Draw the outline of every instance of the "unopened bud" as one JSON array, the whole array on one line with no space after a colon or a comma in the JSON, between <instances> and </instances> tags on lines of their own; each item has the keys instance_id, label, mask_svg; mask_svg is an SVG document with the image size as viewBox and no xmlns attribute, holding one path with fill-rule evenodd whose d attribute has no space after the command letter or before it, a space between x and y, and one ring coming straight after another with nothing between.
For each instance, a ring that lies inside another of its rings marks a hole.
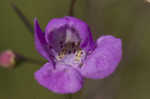
<instances>
[{"instance_id":1,"label":"unopened bud","mask_svg":"<svg viewBox=\"0 0 150 99\"><path fill-rule=\"evenodd\" d=\"M18 53L11 50L6 50L0 53L0 67L7 68L9 69L12 68L18 67L21 63L25 62L29 62L35 64L39 64L37 65L41 64L45 63L44 62L30 58L28 58L23 55Z\"/></svg>"},{"instance_id":2,"label":"unopened bud","mask_svg":"<svg viewBox=\"0 0 150 99\"><path fill-rule=\"evenodd\" d=\"M16 61L16 56L14 52L10 50L6 50L6 51L0 53L0 66L6 68L11 68L15 66L16 62L15 59Z\"/></svg>"}]
</instances>

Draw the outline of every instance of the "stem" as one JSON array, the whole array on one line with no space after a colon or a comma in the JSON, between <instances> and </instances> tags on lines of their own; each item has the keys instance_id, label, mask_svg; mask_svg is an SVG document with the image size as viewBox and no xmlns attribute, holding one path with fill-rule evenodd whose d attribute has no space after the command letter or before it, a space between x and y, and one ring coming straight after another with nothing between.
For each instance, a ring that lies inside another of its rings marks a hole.
<instances>
[{"instance_id":1,"label":"stem","mask_svg":"<svg viewBox=\"0 0 150 99\"><path fill-rule=\"evenodd\" d=\"M19 53L15 52L14 52L16 56L16 62L17 60L20 64L20 61L22 63L23 62L27 62L39 65L41 65L45 63L44 61L38 60L31 58L25 56Z\"/></svg>"},{"instance_id":2,"label":"stem","mask_svg":"<svg viewBox=\"0 0 150 99\"><path fill-rule=\"evenodd\" d=\"M69 99L72 99L72 94L70 94L68 95Z\"/></svg>"},{"instance_id":3,"label":"stem","mask_svg":"<svg viewBox=\"0 0 150 99\"><path fill-rule=\"evenodd\" d=\"M36 60L31 58L27 58L26 57L25 62L27 62L35 64L40 65L44 64L44 62L40 60Z\"/></svg>"},{"instance_id":4,"label":"stem","mask_svg":"<svg viewBox=\"0 0 150 99\"><path fill-rule=\"evenodd\" d=\"M74 16L74 10L75 4L77 0L71 0L69 11L69 16Z\"/></svg>"},{"instance_id":5,"label":"stem","mask_svg":"<svg viewBox=\"0 0 150 99\"><path fill-rule=\"evenodd\" d=\"M73 98L72 94L67 94L66 97L66 99L73 99Z\"/></svg>"},{"instance_id":6,"label":"stem","mask_svg":"<svg viewBox=\"0 0 150 99\"><path fill-rule=\"evenodd\" d=\"M11 3L11 6L12 8L22 21L25 25L29 31L30 32L32 33L32 37L34 32L34 31L32 26L30 22L20 9L13 3Z\"/></svg>"}]
</instances>

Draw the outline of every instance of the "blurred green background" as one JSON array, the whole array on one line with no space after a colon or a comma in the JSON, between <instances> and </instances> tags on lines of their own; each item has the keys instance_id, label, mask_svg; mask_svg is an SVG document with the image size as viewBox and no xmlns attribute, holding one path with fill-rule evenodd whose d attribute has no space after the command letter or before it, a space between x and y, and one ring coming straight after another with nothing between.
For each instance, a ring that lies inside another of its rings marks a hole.
<instances>
[{"instance_id":1,"label":"blurred green background","mask_svg":"<svg viewBox=\"0 0 150 99\"><path fill-rule=\"evenodd\" d=\"M150 99L150 49L149 43L150 41L150 5L145 5L143 0L77 0L77 3L75 7L75 16L87 22L90 26L92 30L95 39L100 36L106 34L110 34L122 38L123 42L123 59L118 69L112 76L102 80L90 80L86 82L83 94L82 99ZM35 50L32 36L23 23L12 9L9 3L14 2L18 6L32 23L35 16L37 17L41 26L43 30L49 20L55 17L61 17L66 16L69 8L70 0L0 0L0 51L7 49L13 49L13 50L23 54L28 57L44 60ZM25 63L14 70L7 70L0 67L0 99L65 99L64 95L58 95L53 93L42 87L34 80L33 73L42 66L40 66L33 64ZM72 99L78 99L76 96Z\"/></svg>"}]
</instances>

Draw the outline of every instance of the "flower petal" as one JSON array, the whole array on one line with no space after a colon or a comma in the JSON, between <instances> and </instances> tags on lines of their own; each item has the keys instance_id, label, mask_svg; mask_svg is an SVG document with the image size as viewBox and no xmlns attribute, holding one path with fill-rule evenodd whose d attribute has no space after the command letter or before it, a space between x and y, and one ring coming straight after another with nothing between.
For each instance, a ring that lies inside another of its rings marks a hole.
<instances>
[{"instance_id":1,"label":"flower petal","mask_svg":"<svg viewBox=\"0 0 150 99\"><path fill-rule=\"evenodd\" d=\"M122 56L122 44L121 40L116 38L112 36L103 36L97 40L97 46L96 48L91 55L88 56L87 59L83 65L81 69L81 72L85 77L90 78L97 79L101 79L106 77L110 75L114 72L120 61Z\"/></svg>"},{"instance_id":2,"label":"flower petal","mask_svg":"<svg viewBox=\"0 0 150 99\"><path fill-rule=\"evenodd\" d=\"M36 72L35 73L35 78L40 84L41 85L50 90L57 93L64 94L70 93L74 93L80 90L81 86L82 88L83 81L82 77L79 72L74 69L73 68L69 66L65 66L64 64L57 64L57 67L54 69L52 64L50 63L46 63L41 69Z\"/></svg>"},{"instance_id":3,"label":"flower petal","mask_svg":"<svg viewBox=\"0 0 150 99\"><path fill-rule=\"evenodd\" d=\"M34 20L34 27L35 35L34 33L35 41L35 45L36 49L41 55L42 56L47 59L49 60L50 57L49 56L48 50L47 43L45 39L45 35L44 34L40 28L40 27L36 18Z\"/></svg>"},{"instance_id":4,"label":"flower petal","mask_svg":"<svg viewBox=\"0 0 150 99\"><path fill-rule=\"evenodd\" d=\"M92 50L93 50L94 46L95 46L95 44L92 37L92 33L91 33L90 29L86 23L74 17L67 16L63 18L56 18L51 20L48 24L45 31L46 33L46 38L47 42L50 42L49 36L51 32L55 29L57 29L61 27L66 25L72 28L73 28L78 31L78 35L80 36L81 40L81 42L80 47L85 50L87 51Z\"/></svg>"}]
</instances>

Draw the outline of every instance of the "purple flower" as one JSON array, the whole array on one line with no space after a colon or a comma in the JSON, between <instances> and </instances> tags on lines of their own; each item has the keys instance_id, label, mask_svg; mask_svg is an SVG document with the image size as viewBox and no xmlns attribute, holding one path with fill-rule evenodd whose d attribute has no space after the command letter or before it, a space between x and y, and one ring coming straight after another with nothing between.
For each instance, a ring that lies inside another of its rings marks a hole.
<instances>
[{"instance_id":1,"label":"purple flower","mask_svg":"<svg viewBox=\"0 0 150 99\"><path fill-rule=\"evenodd\" d=\"M42 32L38 23L37 19L36 18L34 22L35 34L35 43L37 51L46 59L49 61L41 68L41 69L36 72L35 73L35 78L38 82L39 84L52 91L58 93L65 94L70 93L74 93L80 90L81 89L85 78L97 79L101 79L106 77L112 74L115 70L121 59L122 55L122 44L121 40L110 35L105 36L101 36L95 43L93 39L91 32L87 24L76 18L67 16L63 18L56 18L51 20L48 24L45 30L45 32Z\"/></svg>"}]
</instances>

